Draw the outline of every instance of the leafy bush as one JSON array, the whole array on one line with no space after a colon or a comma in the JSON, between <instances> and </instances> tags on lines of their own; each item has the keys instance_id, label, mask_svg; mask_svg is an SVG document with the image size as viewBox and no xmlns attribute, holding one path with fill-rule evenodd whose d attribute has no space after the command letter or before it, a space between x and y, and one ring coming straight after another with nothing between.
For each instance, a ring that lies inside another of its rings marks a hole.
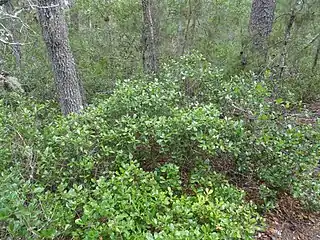
<instances>
[{"instance_id":1,"label":"leafy bush","mask_svg":"<svg viewBox=\"0 0 320 240\"><path fill-rule=\"evenodd\" d=\"M252 128L250 131L246 131L247 145L243 147L243 150L237 161L240 170L247 174L250 174L256 177L266 184L267 187L274 191L280 192L285 191L290 193L297 197L311 207L319 209L319 194L319 179L313 173L318 166L320 155L319 151L320 147L319 143L320 135L319 126L303 125L297 123L296 119L285 118L282 122L278 118L266 120L258 120L251 124Z\"/></svg>"},{"instance_id":2,"label":"leafy bush","mask_svg":"<svg viewBox=\"0 0 320 240\"><path fill-rule=\"evenodd\" d=\"M50 101L40 103L32 99L28 99L22 96L15 94L10 94L0 101L0 120L1 118L0 129L1 136L0 140L1 164L0 170L5 170L13 166L18 165L23 169L28 170L33 171L32 175L35 174L33 167L35 165L36 151L42 139L42 131L47 125L51 124L53 119L55 119L59 112L55 106L57 105ZM31 173L28 171L28 176Z\"/></svg>"},{"instance_id":3,"label":"leafy bush","mask_svg":"<svg viewBox=\"0 0 320 240\"><path fill-rule=\"evenodd\" d=\"M227 79L222 72L213 68L201 55L193 54L164 66L157 79L134 79L119 83L112 96L101 96L80 115L73 115L63 118L59 116L56 106L52 102L39 103L35 100L19 97L0 101L0 121L1 185L3 192L1 198L1 224L6 226L8 234L13 237L28 236L29 239L67 237L73 236L82 239L95 239L99 237L150 239L249 239L257 228L258 219L252 205L243 203L243 193L228 185L222 177L200 167L207 161L226 159L234 164L236 173L243 173L260 182L260 194L267 207L273 207L278 192L286 191L294 195L310 207L319 210L319 179L313 173L319 159L320 125L311 126L298 124L290 115L290 109L283 105L288 99L271 100L272 90L267 82L253 80L254 75L248 74ZM139 169L131 160L136 160L144 170ZM110 216L116 217L110 221Z\"/></svg>"},{"instance_id":4,"label":"leafy bush","mask_svg":"<svg viewBox=\"0 0 320 240\"><path fill-rule=\"evenodd\" d=\"M14 238L36 239L66 237L72 234L74 239L96 239L100 237L114 239L221 239L250 239L258 228L261 220L255 210L254 205L246 203L243 198L244 194L223 181L222 177L211 172L211 177L204 180L197 175L192 175L192 184L195 191L193 195L177 194L171 189L171 184L179 186L179 171L174 165L166 166L159 170L164 174L171 175L173 179L158 177L157 172L151 173L145 172L133 163L123 164L117 172L110 172L108 178L102 177L92 183L91 188L85 188L81 185L74 185L69 191L62 182L58 188L56 193L44 192L44 188L31 186L30 184L21 182L12 175L2 179L1 183L2 191L0 197L1 214L0 222L6 223L7 234Z\"/></svg>"},{"instance_id":5,"label":"leafy bush","mask_svg":"<svg viewBox=\"0 0 320 240\"><path fill-rule=\"evenodd\" d=\"M154 173L146 173L132 164L126 164L108 180L101 178L97 181L97 186L93 193L93 198L84 205L84 212L82 217L75 221L82 228L77 235L83 239L95 239L99 237L115 239L119 238L128 239L234 239L250 239L257 229L259 218L256 214L252 205L245 204L242 193L228 185L219 183L219 181L201 187L194 196L175 195L169 185L165 190L162 185L167 181L158 183ZM173 168L165 168L165 172L178 180L178 172Z\"/></svg>"},{"instance_id":6,"label":"leafy bush","mask_svg":"<svg viewBox=\"0 0 320 240\"><path fill-rule=\"evenodd\" d=\"M241 121L233 121L229 119L220 119L218 110L212 105L194 108L193 110L182 110L176 109L172 116L149 117L145 115L140 117L136 116L132 117L125 115L119 119L115 119L113 123L108 121L108 109L104 105L79 117L72 117L44 130L43 136L44 140L38 151L38 172L42 174L37 176L47 183L53 183L64 178L72 183L77 183L86 181L90 182L90 178L102 175L111 168L119 156L130 156L138 160L145 166L156 167L159 162L174 162L180 165L194 165L196 155L200 156L201 152L210 152L213 156L221 152L228 152L235 155L241 150L236 146L242 142L241 138L243 130Z\"/></svg>"},{"instance_id":7,"label":"leafy bush","mask_svg":"<svg viewBox=\"0 0 320 240\"><path fill-rule=\"evenodd\" d=\"M55 195L49 192L44 192L44 188L38 185L24 179L19 176L18 169L11 169L11 172L7 171L2 173L0 184L2 190L0 196L0 224L2 228L0 233L3 235L3 239L52 239L63 232L65 234L67 233L73 223L74 211L66 205L68 192Z\"/></svg>"}]
</instances>

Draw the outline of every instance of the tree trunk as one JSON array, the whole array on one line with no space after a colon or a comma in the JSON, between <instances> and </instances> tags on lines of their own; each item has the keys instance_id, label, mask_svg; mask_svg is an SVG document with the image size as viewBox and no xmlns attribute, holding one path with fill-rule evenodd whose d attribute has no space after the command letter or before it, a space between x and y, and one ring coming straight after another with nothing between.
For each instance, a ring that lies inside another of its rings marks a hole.
<instances>
[{"instance_id":1,"label":"tree trunk","mask_svg":"<svg viewBox=\"0 0 320 240\"><path fill-rule=\"evenodd\" d=\"M43 37L45 42L52 65L56 86L62 113L66 115L73 112L78 113L84 108L85 104L84 96L81 82L80 81L76 70L75 63L71 50L68 38L68 32L66 22L63 13L63 11L60 0L38 0L38 10L39 20L42 30Z\"/></svg>"},{"instance_id":2,"label":"tree trunk","mask_svg":"<svg viewBox=\"0 0 320 240\"><path fill-rule=\"evenodd\" d=\"M188 3L188 14L187 23L185 31L184 38L183 42L181 43L182 45L182 54L181 52L182 56L185 52L188 44L189 30L192 18L192 15L193 13L191 0L189 0Z\"/></svg>"},{"instance_id":3,"label":"tree trunk","mask_svg":"<svg viewBox=\"0 0 320 240\"><path fill-rule=\"evenodd\" d=\"M158 24L156 20L156 16L157 12L156 11L155 0L142 0L143 20L144 20L142 37L143 47L143 61L144 71L147 73L156 73L159 68L159 61L158 57L159 51L158 46L159 48L159 38L158 40L159 29Z\"/></svg>"},{"instance_id":4,"label":"tree trunk","mask_svg":"<svg viewBox=\"0 0 320 240\"><path fill-rule=\"evenodd\" d=\"M177 26L178 24L177 33L177 37L175 46L176 48L175 54L178 56L184 55L183 54L184 37L183 28L183 24L184 20L182 12L184 3L183 4L183 0L179 0L179 7L180 13L178 17L178 21Z\"/></svg>"},{"instance_id":5,"label":"tree trunk","mask_svg":"<svg viewBox=\"0 0 320 240\"><path fill-rule=\"evenodd\" d=\"M258 53L262 59L266 60L268 50L267 41L272 29L273 22L274 18L274 13L276 5L276 0L253 0L252 3L251 13L249 27L249 31L252 39L253 47L253 51Z\"/></svg>"},{"instance_id":6,"label":"tree trunk","mask_svg":"<svg viewBox=\"0 0 320 240\"><path fill-rule=\"evenodd\" d=\"M279 79L282 77L284 70L286 66L286 60L288 49L287 49L291 34L291 32L296 16L296 14L294 10L292 10L291 13L289 21L287 26L286 29L284 37L284 43L282 51L280 57L280 62L279 67L280 65Z\"/></svg>"},{"instance_id":7,"label":"tree trunk","mask_svg":"<svg viewBox=\"0 0 320 240\"><path fill-rule=\"evenodd\" d=\"M320 53L320 37L318 40L318 44L314 60L312 68L312 72L315 72L316 66L317 66Z\"/></svg>"},{"instance_id":8,"label":"tree trunk","mask_svg":"<svg viewBox=\"0 0 320 240\"><path fill-rule=\"evenodd\" d=\"M195 0L194 3L194 7L192 17L192 23L190 27L189 42L189 48L194 45L194 41L196 33L196 30L197 22L199 19L201 15L202 5L201 0Z\"/></svg>"}]
</instances>

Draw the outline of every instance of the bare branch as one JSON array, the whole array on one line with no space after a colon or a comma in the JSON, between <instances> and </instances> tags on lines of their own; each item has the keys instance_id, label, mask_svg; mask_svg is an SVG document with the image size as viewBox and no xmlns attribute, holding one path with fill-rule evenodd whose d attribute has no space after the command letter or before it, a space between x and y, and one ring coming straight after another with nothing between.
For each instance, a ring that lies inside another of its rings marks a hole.
<instances>
[{"instance_id":1,"label":"bare branch","mask_svg":"<svg viewBox=\"0 0 320 240\"><path fill-rule=\"evenodd\" d=\"M304 46L302 50L303 50L307 48L314 42L315 42L320 35L320 33L318 33L311 41Z\"/></svg>"},{"instance_id":2,"label":"bare branch","mask_svg":"<svg viewBox=\"0 0 320 240\"><path fill-rule=\"evenodd\" d=\"M25 43L21 43L9 42L1 38L0 37L0 42L7 45L16 45L21 46L25 45Z\"/></svg>"},{"instance_id":3,"label":"bare branch","mask_svg":"<svg viewBox=\"0 0 320 240\"><path fill-rule=\"evenodd\" d=\"M33 4L29 5L33 8L46 9L58 7L61 5L59 4L45 6L41 6Z\"/></svg>"}]
</instances>

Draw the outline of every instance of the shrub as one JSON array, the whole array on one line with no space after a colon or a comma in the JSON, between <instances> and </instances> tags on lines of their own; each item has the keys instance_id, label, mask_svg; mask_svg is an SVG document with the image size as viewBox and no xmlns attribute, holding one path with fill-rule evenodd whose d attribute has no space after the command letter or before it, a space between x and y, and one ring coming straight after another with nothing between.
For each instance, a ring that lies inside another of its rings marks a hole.
<instances>
[{"instance_id":1,"label":"shrub","mask_svg":"<svg viewBox=\"0 0 320 240\"><path fill-rule=\"evenodd\" d=\"M0 197L1 214L0 222L5 223L8 235L15 238L23 237L27 239L51 239L73 235L73 239L96 239L100 237L114 239L217 239L250 239L258 228L261 220L255 210L255 205L245 203L243 198L244 194L226 183L221 176L211 172L211 177L204 180L197 175L192 176L192 184L195 192L191 195L175 193L170 186L180 186L179 170L174 165L164 166L159 171L174 178L158 177L157 172L145 172L134 163L128 163L121 166L118 171L109 173L109 178L101 177L92 183L91 188L85 188L81 185L74 185L70 190L66 189L64 183L60 184L56 193L45 192L41 186L36 187L21 181L11 175L1 180L2 191Z\"/></svg>"},{"instance_id":2,"label":"shrub","mask_svg":"<svg viewBox=\"0 0 320 240\"><path fill-rule=\"evenodd\" d=\"M133 164L124 164L119 171L112 175L110 181L102 177L97 181L97 185L93 192L93 197L84 206L83 216L75 221L80 226L74 235L83 239L109 238L114 239L122 238L127 239L236 239L250 239L257 229L259 218L255 212L253 205L247 204L243 201L243 195L229 185L215 182L210 186L206 185L202 186L194 196L180 195L175 195L170 186L177 184L174 179L179 179L178 174L174 167L163 167L165 173L170 175L173 179L162 179L161 184L157 181L154 173L146 173ZM167 184L166 181L171 181L167 188L162 188ZM227 202L225 197L230 197Z\"/></svg>"},{"instance_id":3,"label":"shrub","mask_svg":"<svg viewBox=\"0 0 320 240\"><path fill-rule=\"evenodd\" d=\"M0 102L0 120L1 186L4 192L0 196L1 224L6 226L8 234L12 237L26 236L30 239L66 237L73 236L82 239L95 239L99 237L150 239L250 239L257 227L258 218L252 205L243 203L243 193L227 184L221 176L201 167L207 159L211 161L227 159L235 164L237 173L247 174L261 184L260 195L271 207L278 192L286 191L295 195L310 207L319 209L319 179L312 174L319 161L319 125L311 127L297 124L295 119L287 116L290 109L283 105L287 99L269 100L272 92L268 82L254 81L251 73L226 79L221 71L216 70L200 55L189 55L176 62L164 66L163 71L153 82L148 79L127 80L119 84L111 96L100 97L80 115L71 115L65 118L59 117L57 107L50 102L42 103L20 97L7 98ZM140 169L132 160L136 160L144 170ZM191 92L188 83L195 88ZM116 217L110 221L110 216Z\"/></svg>"},{"instance_id":4,"label":"shrub","mask_svg":"<svg viewBox=\"0 0 320 240\"><path fill-rule=\"evenodd\" d=\"M106 109L101 106L97 109L93 109L80 117L72 117L44 130L43 139L43 144L39 145L38 156L38 172L42 174L37 176L43 182L54 184L62 178L67 179L70 183L89 182L91 178L105 174L120 156L130 156L140 161L145 166L156 167L159 162L174 162L180 165L188 165L192 167L195 163L195 157L205 152L209 152L213 155L226 152L235 155L240 151L238 147L241 141L243 130L241 121L235 121L219 118L220 112L212 105L202 107L198 107L191 110L182 110L176 109L171 116L149 117L147 115L130 117L126 115L109 123L108 115L103 113Z\"/></svg>"}]
</instances>

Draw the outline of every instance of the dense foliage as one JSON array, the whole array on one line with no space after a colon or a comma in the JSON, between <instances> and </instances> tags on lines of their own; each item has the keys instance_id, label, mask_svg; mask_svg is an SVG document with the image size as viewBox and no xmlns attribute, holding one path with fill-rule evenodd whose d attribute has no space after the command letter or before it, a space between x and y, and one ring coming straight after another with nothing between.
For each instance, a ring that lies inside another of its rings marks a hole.
<instances>
[{"instance_id":1,"label":"dense foliage","mask_svg":"<svg viewBox=\"0 0 320 240\"><path fill-rule=\"evenodd\" d=\"M71 236L75 239L96 239L100 238L115 239L197 239L227 239L231 237L235 239L249 238L257 230L260 219L253 205L244 202L243 193L227 184L222 177L211 172L205 179L196 174L192 176L190 186L195 192L190 196L182 193L178 168L174 165L165 165L153 173L148 173L137 167L136 163L130 163L121 165L118 172L111 172L107 178L103 177L93 179L89 189L81 184L75 184L69 189L66 184L61 183L55 192L47 192L43 187L24 182L11 175L5 177L1 183L1 187L5 190L1 194L1 220L6 222L8 235L16 238L21 237L28 239L50 239L60 236Z\"/></svg>"},{"instance_id":2,"label":"dense foliage","mask_svg":"<svg viewBox=\"0 0 320 240\"><path fill-rule=\"evenodd\" d=\"M88 239L142 239L185 240L255 239L265 229L268 215L285 196L310 212L320 212L320 24L320 0L278 0L215 0L124 0L110 1L74 0L0 0L0 239ZM157 63L152 70L145 68L151 62ZM68 104L68 111L59 111Z\"/></svg>"},{"instance_id":3,"label":"dense foliage","mask_svg":"<svg viewBox=\"0 0 320 240\"><path fill-rule=\"evenodd\" d=\"M291 193L312 209L319 209L320 178L313 174L319 159L320 139L319 122L312 126L300 123L289 114L294 108L298 109L299 103L291 102L289 93L287 99L273 99L273 86L263 79L255 80L255 75L250 73L229 78L222 70L215 69L201 54L194 53L165 65L157 78L152 81L147 76L120 82L112 94L101 95L81 115L59 116L56 105L49 101L40 103L35 99L28 99L10 92L1 103L0 139L1 165L0 223L6 229L4 237L32 239L48 239L72 236L76 239L212 239L251 239L263 223L257 212L255 205L244 200L244 192L229 184L223 170L217 173L216 164L225 161L232 161L236 166L234 171L252 177L260 186L260 196L267 208L271 206L277 194L283 192Z\"/></svg>"}]
</instances>

